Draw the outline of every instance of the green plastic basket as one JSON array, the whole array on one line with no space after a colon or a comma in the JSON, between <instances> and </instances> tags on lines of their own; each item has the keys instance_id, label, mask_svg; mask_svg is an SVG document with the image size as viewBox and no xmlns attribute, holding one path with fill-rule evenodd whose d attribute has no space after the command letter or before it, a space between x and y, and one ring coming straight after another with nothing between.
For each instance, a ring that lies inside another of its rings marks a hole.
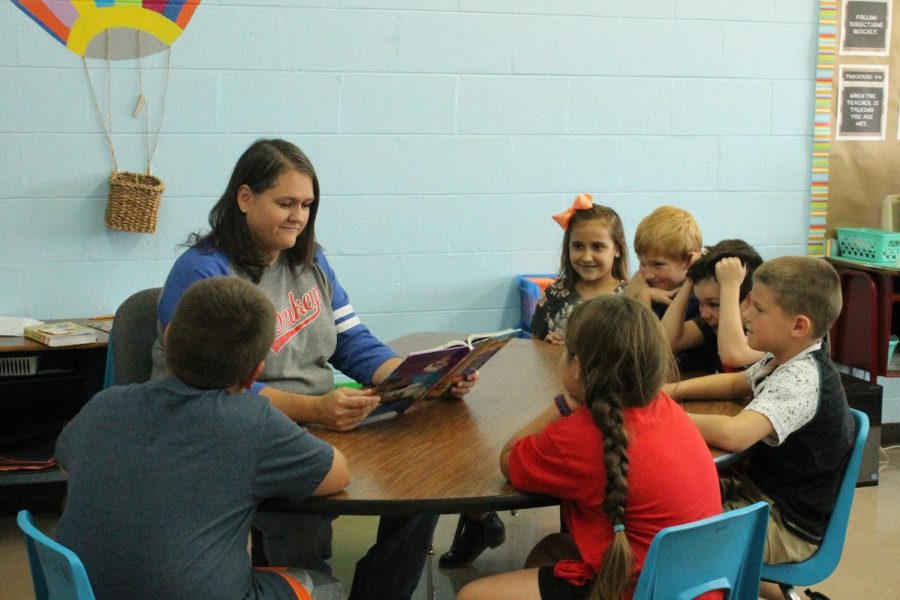
<instances>
[{"instance_id":1,"label":"green plastic basket","mask_svg":"<svg viewBox=\"0 0 900 600\"><path fill-rule=\"evenodd\" d=\"M900 262L900 233L868 228L836 228L839 251L841 257L881 265L897 266Z\"/></svg>"}]
</instances>

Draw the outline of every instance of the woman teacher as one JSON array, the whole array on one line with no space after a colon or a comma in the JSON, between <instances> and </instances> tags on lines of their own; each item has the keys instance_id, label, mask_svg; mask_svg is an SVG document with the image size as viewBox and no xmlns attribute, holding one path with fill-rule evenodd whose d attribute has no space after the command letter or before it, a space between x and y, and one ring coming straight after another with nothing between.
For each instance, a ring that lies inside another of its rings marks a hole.
<instances>
[{"instance_id":1,"label":"woman teacher","mask_svg":"<svg viewBox=\"0 0 900 600\"><path fill-rule=\"evenodd\" d=\"M235 275L255 283L276 307L277 335L261 376L250 386L293 420L303 424L316 423L337 431L355 429L380 401L372 391L333 387L333 367L365 385L377 385L402 361L390 348L378 341L360 321L316 240L314 227L320 199L319 183L313 165L299 147L280 139L262 139L251 145L238 160L226 189L209 214L211 231L205 235L192 234L188 241L189 248L176 261L166 280L158 307L160 333L169 322L179 298L193 282L209 277ZM420 578L437 520L435 515L381 517L375 545L357 562L350 599L409 599ZM331 573L326 561L331 555L331 517L259 513L254 526L263 534L265 554L269 564L304 568ZM154 377L165 373L165 350L161 334L154 346ZM477 375L454 385L454 395L463 396L474 384Z\"/></svg>"}]
</instances>

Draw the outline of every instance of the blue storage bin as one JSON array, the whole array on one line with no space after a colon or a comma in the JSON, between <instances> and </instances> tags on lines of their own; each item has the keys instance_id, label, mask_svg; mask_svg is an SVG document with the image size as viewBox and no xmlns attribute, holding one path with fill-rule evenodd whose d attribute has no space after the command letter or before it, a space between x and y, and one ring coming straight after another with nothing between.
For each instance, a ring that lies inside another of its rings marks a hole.
<instances>
[{"instance_id":1,"label":"blue storage bin","mask_svg":"<svg viewBox=\"0 0 900 600\"><path fill-rule=\"evenodd\" d=\"M872 264L894 267L900 265L900 232L893 232L869 228L843 228L839 227L835 229L840 257Z\"/></svg>"},{"instance_id":2,"label":"blue storage bin","mask_svg":"<svg viewBox=\"0 0 900 600\"><path fill-rule=\"evenodd\" d=\"M538 302L542 296L545 288L556 279L556 274L521 274L516 276L516 281L517 287L520 293L521 305L521 320L518 326L525 333L530 335L531 332L530 325L531 318L534 313Z\"/></svg>"}]
</instances>

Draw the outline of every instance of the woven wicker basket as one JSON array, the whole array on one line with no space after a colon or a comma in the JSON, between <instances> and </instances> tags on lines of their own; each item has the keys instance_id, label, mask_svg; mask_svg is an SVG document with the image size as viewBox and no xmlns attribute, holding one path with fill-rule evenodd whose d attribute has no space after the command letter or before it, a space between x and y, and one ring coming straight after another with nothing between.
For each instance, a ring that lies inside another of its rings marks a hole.
<instances>
[{"instance_id":1,"label":"woven wicker basket","mask_svg":"<svg viewBox=\"0 0 900 600\"><path fill-rule=\"evenodd\" d=\"M129 232L152 233L156 231L160 200L165 187L162 180L149 174L143 174L121 171L116 171L108 178L109 190L105 221L109 228Z\"/></svg>"}]
</instances>

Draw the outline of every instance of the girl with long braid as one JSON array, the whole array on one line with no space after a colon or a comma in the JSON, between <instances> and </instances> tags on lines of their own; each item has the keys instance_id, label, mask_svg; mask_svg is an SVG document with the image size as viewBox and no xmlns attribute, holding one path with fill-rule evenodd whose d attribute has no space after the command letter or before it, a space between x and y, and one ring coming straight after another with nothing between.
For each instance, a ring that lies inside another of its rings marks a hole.
<instances>
[{"instance_id":1,"label":"girl with long braid","mask_svg":"<svg viewBox=\"0 0 900 600\"><path fill-rule=\"evenodd\" d=\"M565 532L545 537L530 554L522 570L492 576L469 583L457 594L459 600L548 599L622 600L630 598L653 537L660 529L721 513L718 477L707 446L685 411L660 389L676 373L673 358L658 318L638 302L625 296L604 295L576 306L569 320L560 370L564 390L538 418L514 435L505 445L500 456L500 468L516 489L559 497Z\"/></svg>"}]
</instances>

